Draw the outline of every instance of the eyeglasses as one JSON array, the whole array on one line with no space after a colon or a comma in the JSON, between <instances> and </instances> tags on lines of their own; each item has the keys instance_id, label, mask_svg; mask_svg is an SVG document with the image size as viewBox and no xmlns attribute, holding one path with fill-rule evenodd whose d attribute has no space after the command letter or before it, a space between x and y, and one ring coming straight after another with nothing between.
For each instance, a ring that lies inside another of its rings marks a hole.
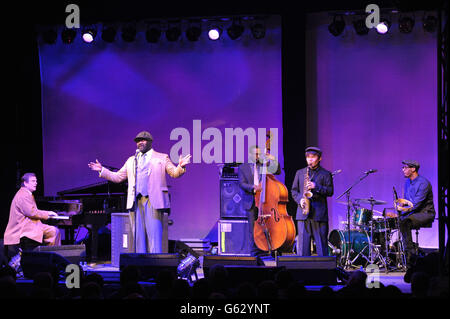
<instances>
[{"instance_id":1,"label":"eyeglasses","mask_svg":"<svg viewBox=\"0 0 450 319\"><path fill-rule=\"evenodd\" d=\"M408 169L412 168L406 165L402 167L402 170Z\"/></svg>"}]
</instances>

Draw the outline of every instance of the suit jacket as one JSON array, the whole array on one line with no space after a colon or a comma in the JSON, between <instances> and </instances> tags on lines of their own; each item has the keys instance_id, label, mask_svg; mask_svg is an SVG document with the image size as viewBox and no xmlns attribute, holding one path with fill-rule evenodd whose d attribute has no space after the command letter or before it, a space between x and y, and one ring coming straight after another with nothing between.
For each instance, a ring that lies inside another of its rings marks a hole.
<instances>
[{"instance_id":1,"label":"suit jacket","mask_svg":"<svg viewBox=\"0 0 450 319\"><path fill-rule=\"evenodd\" d=\"M20 243L20 237L26 237L35 241L42 243L43 239L43 225L40 219L47 220L49 211L40 210L38 209L34 198L30 191L24 187L21 187L14 197L10 207L9 221L4 234L4 245L15 245Z\"/></svg>"},{"instance_id":2,"label":"suit jacket","mask_svg":"<svg viewBox=\"0 0 450 319\"><path fill-rule=\"evenodd\" d=\"M240 187L243 191L243 208L247 210L251 209L254 204L254 195L253 191L254 183L254 173L253 175L254 163L244 163L239 166L238 172L239 182ZM281 170L278 162L277 164L277 170L274 174L279 176Z\"/></svg>"},{"instance_id":3,"label":"suit jacket","mask_svg":"<svg viewBox=\"0 0 450 319\"><path fill-rule=\"evenodd\" d=\"M170 202L166 178L166 173L175 178L182 176L186 170L180 166L175 166L171 161L168 155L163 153L159 153L153 150L152 156L149 162L148 191L149 200L154 209L165 209L170 208ZM116 172L113 172L104 167L100 173L100 177L116 183L119 183L128 178L127 209L132 209L135 197L135 192L134 188L135 182L135 156L128 157L128 159L120 170Z\"/></svg>"},{"instance_id":4,"label":"suit jacket","mask_svg":"<svg viewBox=\"0 0 450 319\"><path fill-rule=\"evenodd\" d=\"M322 222L328 222L328 214L327 197L332 196L334 191L333 185L333 181L331 173L320 166L315 170L310 170L310 180L316 184L315 188L311 190L313 195L310 199L311 203L310 207L310 211L308 215L304 215L300 203L303 196L304 179L306 172L306 167L297 171L295 177L291 190L292 196L297 203L298 204L296 216L296 220L305 220L308 218Z\"/></svg>"}]
</instances>

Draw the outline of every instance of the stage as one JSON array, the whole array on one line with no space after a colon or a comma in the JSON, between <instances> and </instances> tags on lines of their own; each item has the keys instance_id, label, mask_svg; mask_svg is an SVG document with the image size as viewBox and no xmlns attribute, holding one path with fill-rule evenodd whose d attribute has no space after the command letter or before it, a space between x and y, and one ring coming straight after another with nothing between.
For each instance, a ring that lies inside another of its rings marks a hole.
<instances>
[{"instance_id":1,"label":"stage","mask_svg":"<svg viewBox=\"0 0 450 319\"><path fill-rule=\"evenodd\" d=\"M95 263L89 263L84 266L86 276L94 273L101 275L104 281L105 285L118 285L120 281L120 271L119 267L114 267L108 260L103 262ZM403 280L405 273L404 271L396 270L387 273L383 271L379 273L378 281L385 287L391 285L395 286L400 289L401 292L408 295L411 294L411 285ZM261 260L265 263L259 267L266 268L271 267L276 268L276 263L274 258L266 257ZM196 271L198 280L205 277L203 266L203 258L201 255L200 260L200 266ZM305 285L306 291L316 292L320 291L325 285ZM345 286L344 282L343 282L338 279L336 285L327 285L335 291L339 290ZM32 285L32 280L25 278L17 279L18 285ZM141 281L140 284L145 287L151 287L157 284L153 281ZM65 283L62 279L59 283L61 285L65 285ZM349 272L359 270L355 268L354 270L349 270ZM191 287L195 281L194 281L190 283Z\"/></svg>"}]
</instances>

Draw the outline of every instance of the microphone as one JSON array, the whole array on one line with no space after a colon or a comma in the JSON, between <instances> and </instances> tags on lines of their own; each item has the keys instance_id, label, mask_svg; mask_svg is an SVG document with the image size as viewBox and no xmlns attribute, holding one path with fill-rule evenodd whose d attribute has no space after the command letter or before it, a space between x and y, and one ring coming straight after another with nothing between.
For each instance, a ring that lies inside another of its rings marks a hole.
<instances>
[{"instance_id":1,"label":"microphone","mask_svg":"<svg viewBox=\"0 0 450 319\"><path fill-rule=\"evenodd\" d=\"M342 171L343 170L339 169L335 171L331 174L332 176L333 177L338 174L342 172Z\"/></svg>"},{"instance_id":2,"label":"microphone","mask_svg":"<svg viewBox=\"0 0 450 319\"><path fill-rule=\"evenodd\" d=\"M139 152L139 149L136 149L135 156L137 156Z\"/></svg>"},{"instance_id":3,"label":"microphone","mask_svg":"<svg viewBox=\"0 0 450 319\"><path fill-rule=\"evenodd\" d=\"M374 173L378 171L377 169L371 169L369 170L363 173L368 174Z\"/></svg>"}]
</instances>

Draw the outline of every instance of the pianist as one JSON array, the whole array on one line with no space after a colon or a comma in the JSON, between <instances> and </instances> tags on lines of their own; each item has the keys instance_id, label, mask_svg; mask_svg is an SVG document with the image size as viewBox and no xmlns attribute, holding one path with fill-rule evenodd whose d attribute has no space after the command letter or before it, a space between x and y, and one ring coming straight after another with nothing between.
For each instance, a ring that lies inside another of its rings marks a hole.
<instances>
[{"instance_id":1,"label":"pianist","mask_svg":"<svg viewBox=\"0 0 450 319\"><path fill-rule=\"evenodd\" d=\"M9 219L4 235L4 242L5 246L19 246L22 250L36 247L40 245L61 245L61 240L58 228L42 223L41 220L46 220L50 218L59 216L55 212L51 211L38 210L33 194L37 186L37 179L34 173L25 173L22 178L21 188L18 190L11 203Z\"/></svg>"},{"instance_id":2,"label":"pianist","mask_svg":"<svg viewBox=\"0 0 450 319\"><path fill-rule=\"evenodd\" d=\"M94 171L99 172L99 176L113 182L119 183L128 178L128 184L127 207L130 211L130 221L132 230L135 234L135 252L140 253L162 253L162 215L164 210L170 207L168 191L166 180L166 173L175 178L182 176L186 171L185 166L189 163L191 155L180 156L178 167L174 165L167 154L157 152L152 149L152 144L153 138L149 132L143 131L138 134L134 140L136 142L137 150L135 155L129 157L127 161L119 171L113 172L102 166L98 161L89 163L88 166ZM137 183L135 183L135 175L137 175Z\"/></svg>"}]
</instances>

